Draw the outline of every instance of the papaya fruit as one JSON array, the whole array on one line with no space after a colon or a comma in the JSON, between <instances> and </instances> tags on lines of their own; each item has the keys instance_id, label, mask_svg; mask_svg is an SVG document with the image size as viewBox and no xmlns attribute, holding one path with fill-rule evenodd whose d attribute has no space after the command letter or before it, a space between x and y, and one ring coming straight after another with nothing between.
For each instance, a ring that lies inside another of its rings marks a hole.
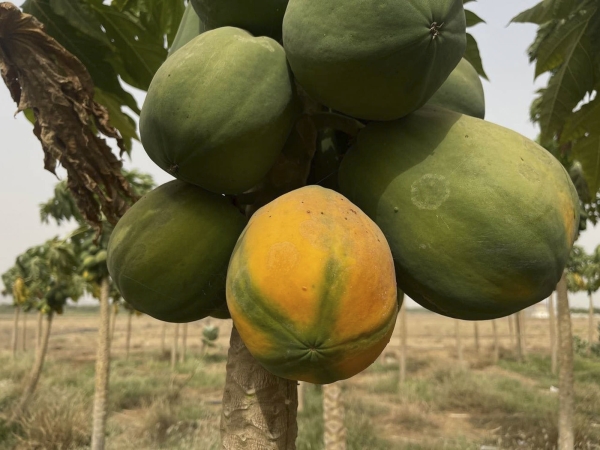
<instances>
[{"instance_id":1,"label":"papaya fruit","mask_svg":"<svg viewBox=\"0 0 600 450\"><path fill-rule=\"evenodd\" d=\"M222 317L225 310L225 281L228 262L236 242L248 220L230 202L226 197L206 191L193 185L178 180L174 180L160 186L144 196L130 208L119 221L110 237L107 262L109 272L123 298L137 310L165 322L191 322L214 314Z\"/></svg>"},{"instance_id":2,"label":"papaya fruit","mask_svg":"<svg viewBox=\"0 0 600 450\"><path fill-rule=\"evenodd\" d=\"M192 5L203 22L211 29L227 26L231 26L244 29L256 36L267 36L280 41L282 33L282 23L288 0L191 0Z\"/></svg>"},{"instance_id":3,"label":"papaya fruit","mask_svg":"<svg viewBox=\"0 0 600 450\"><path fill-rule=\"evenodd\" d=\"M317 186L306 186L284 194L255 212L236 244L227 273L227 303L233 322L249 351L267 370L280 377L323 384L351 377L372 364L390 340L398 310L396 285L391 252L381 230L358 208L337 192Z\"/></svg>"},{"instance_id":4,"label":"papaya fruit","mask_svg":"<svg viewBox=\"0 0 600 450\"><path fill-rule=\"evenodd\" d=\"M376 4L362 0L348 0L341 2L306 0L290 0L283 21L283 42L291 68L300 85L313 97L328 107L356 118L371 120L392 120L402 117L424 105L439 88L459 62L466 48L466 23L462 0L424 0L416 1L380 0Z\"/></svg>"},{"instance_id":5,"label":"papaya fruit","mask_svg":"<svg viewBox=\"0 0 600 450\"><path fill-rule=\"evenodd\" d=\"M436 107L425 107L401 120L368 124L359 134L356 145L349 150L340 167L339 178L341 192L355 203L379 225L387 239L393 254L398 287L425 308L446 316L467 320L494 319L514 313L548 297L561 277L577 232L578 212L577 193L565 169L551 154L534 142L511 130L482 120Z\"/></svg>"},{"instance_id":6,"label":"papaya fruit","mask_svg":"<svg viewBox=\"0 0 600 450\"><path fill-rule=\"evenodd\" d=\"M427 105L439 106L457 112L481 119L485 119L485 100L483 86L480 78L476 70L467 60L463 58L435 94L428 100Z\"/></svg>"},{"instance_id":7,"label":"papaya fruit","mask_svg":"<svg viewBox=\"0 0 600 450\"><path fill-rule=\"evenodd\" d=\"M251 188L265 176L281 151L299 112L299 106L283 48L275 41L266 37L254 37L244 30L230 27L225 27L205 32L193 39L170 56L156 73L150 85L140 116L140 134L142 143L148 155L157 165L177 178L216 193L238 194Z\"/></svg>"}]
</instances>

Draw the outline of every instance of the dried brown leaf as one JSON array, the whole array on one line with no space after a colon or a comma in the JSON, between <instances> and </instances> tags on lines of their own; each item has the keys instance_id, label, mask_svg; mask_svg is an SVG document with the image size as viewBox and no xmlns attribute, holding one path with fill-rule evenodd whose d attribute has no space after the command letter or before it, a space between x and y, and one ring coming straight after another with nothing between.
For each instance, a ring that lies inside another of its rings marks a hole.
<instances>
[{"instance_id":1,"label":"dried brown leaf","mask_svg":"<svg viewBox=\"0 0 600 450\"><path fill-rule=\"evenodd\" d=\"M45 33L43 25L34 17L24 13L12 3L4 2L0 4L0 71L13 99L18 105L17 113L30 108L35 114L34 133L43 145L45 169L54 173L58 163L66 169L68 176L68 186L84 218L98 230L102 229L102 212L108 221L115 224L136 197L122 173L122 162L112 152L102 135L116 140L122 154L124 150L123 142L117 130L111 126L108 111L93 100L94 86L86 67L55 40Z\"/></svg>"}]
</instances>

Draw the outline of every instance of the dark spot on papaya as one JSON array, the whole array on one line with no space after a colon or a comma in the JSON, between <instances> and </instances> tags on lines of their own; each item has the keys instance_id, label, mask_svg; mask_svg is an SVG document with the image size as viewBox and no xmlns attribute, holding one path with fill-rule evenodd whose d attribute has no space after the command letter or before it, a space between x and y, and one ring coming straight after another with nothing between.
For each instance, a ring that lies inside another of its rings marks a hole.
<instances>
[{"instance_id":1,"label":"dark spot on papaya","mask_svg":"<svg viewBox=\"0 0 600 450\"><path fill-rule=\"evenodd\" d=\"M394 211L395 213L399 212L399 208L398 207L394 207Z\"/></svg>"},{"instance_id":2,"label":"dark spot on papaya","mask_svg":"<svg viewBox=\"0 0 600 450\"><path fill-rule=\"evenodd\" d=\"M310 210L306 210L308 211L306 212L310 214Z\"/></svg>"}]
</instances>

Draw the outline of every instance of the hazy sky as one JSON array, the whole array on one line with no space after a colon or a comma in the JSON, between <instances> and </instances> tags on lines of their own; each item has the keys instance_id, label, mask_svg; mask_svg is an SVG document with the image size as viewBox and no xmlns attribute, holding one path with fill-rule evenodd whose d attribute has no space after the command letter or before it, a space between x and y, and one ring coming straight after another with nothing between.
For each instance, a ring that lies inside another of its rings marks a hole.
<instances>
[{"instance_id":1,"label":"hazy sky","mask_svg":"<svg viewBox=\"0 0 600 450\"><path fill-rule=\"evenodd\" d=\"M14 262L16 256L30 246L36 245L56 235L63 235L73 229L72 225L58 226L40 224L38 205L52 196L53 187L57 180L52 174L43 170L43 154L39 143L32 132L32 126L21 114L13 118L16 107L3 83L0 87L0 149L2 156L0 183L0 203L3 207L2 218L0 222L0 274L8 269ZM482 17L488 23L478 25L470 30L478 41L485 69L490 79L489 83L484 81L486 100L486 119L517 131L530 138L536 138L537 129L530 123L528 111L536 89L544 84L545 78L533 80L534 68L529 63L526 50L534 38L536 27L531 25L514 24L507 26L511 18L521 11L536 4L539 0L481 0L469 3L467 7ZM172 178L153 164L148 158L140 145L136 144L132 153L132 160L125 163L128 168L134 167L151 174L160 185ZM581 235L578 244L584 246L588 252L600 243L600 230L590 229ZM574 297L576 306L585 305L585 297L581 294ZM136 95L141 105L143 94L138 92Z\"/></svg>"}]
</instances>

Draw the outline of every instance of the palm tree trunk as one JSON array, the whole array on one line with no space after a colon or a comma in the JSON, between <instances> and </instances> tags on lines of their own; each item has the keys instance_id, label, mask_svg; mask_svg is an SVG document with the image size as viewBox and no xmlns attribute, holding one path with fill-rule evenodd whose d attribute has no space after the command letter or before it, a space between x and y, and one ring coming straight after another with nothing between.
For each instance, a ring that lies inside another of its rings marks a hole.
<instances>
[{"instance_id":1,"label":"palm tree trunk","mask_svg":"<svg viewBox=\"0 0 600 450\"><path fill-rule=\"evenodd\" d=\"M476 354L479 358L480 352L480 348L479 331L478 322L474 321L476 322L473 322L474 326L474 334L475 346Z\"/></svg>"},{"instance_id":2,"label":"palm tree trunk","mask_svg":"<svg viewBox=\"0 0 600 450\"><path fill-rule=\"evenodd\" d=\"M166 335L167 323L165 322L162 323L161 338L161 355L164 355L166 348Z\"/></svg>"},{"instance_id":3,"label":"palm tree trunk","mask_svg":"<svg viewBox=\"0 0 600 450\"><path fill-rule=\"evenodd\" d=\"M179 323L176 323L175 326L174 335L171 354L171 370L175 370L177 362L178 349L179 331Z\"/></svg>"},{"instance_id":4,"label":"palm tree trunk","mask_svg":"<svg viewBox=\"0 0 600 450\"><path fill-rule=\"evenodd\" d=\"M588 340L589 344L588 349L588 354L591 354L592 346L594 343L595 328L594 325L594 307L592 295L590 291L588 295L589 297L589 319Z\"/></svg>"},{"instance_id":5,"label":"palm tree trunk","mask_svg":"<svg viewBox=\"0 0 600 450\"><path fill-rule=\"evenodd\" d=\"M511 346L514 345L515 341L515 335L513 325L513 317L514 317L516 321L516 316L511 315L507 317L509 328L510 342Z\"/></svg>"},{"instance_id":6,"label":"palm tree trunk","mask_svg":"<svg viewBox=\"0 0 600 450\"><path fill-rule=\"evenodd\" d=\"M324 428L324 450L346 450L346 429L344 425L344 408L342 400L342 391L340 383L332 383L334 384L323 385L323 406Z\"/></svg>"},{"instance_id":7,"label":"palm tree trunk","mask_svg":"<svg viewBox=\"0 0 600 450\"><path fill-rule=\"evenodd\" d=\"M521 318L520 313L516 313L515 315L516 341L517 356L518 360L522 362L524 359L523 345L523 341L521 336L522 332L521 327Z\"/></svg>"},{"instance_id":8,"label":"palm tree trunk","mask_svg":"<svg viewBox=\"0 0 600 450\"><path fill-rule=\"evenodd\" d=\"M182 327L182 348L180 356L180 362L184 363L186 359L187 343L187 339L188 323L184 323Z\"/></svg>"},{"instance_id":9,"label":"palm tree trunk","mask_svg":"<svg viewBox=\"0 0 600 450\"><path fill-rule=\"evenodd\" d=\"M41 345L42 339L43 314L41 311L38 311L37 329L36 334L36 353L38 352Z\"/></svg>"},{"instance_id":10,"label":"palm tree trunk","mask_svg":"<svg viewBox=\"0 0 600 450\"><path fill-rule=\"evenodd\" d=\"M19 306L15 306L14 315L13 328L11 344L12 354L12 359L16 359L17 348L18 344L18 330L19 320L20 308Z\"/></svg>"},{"instance_id":11,"label":"palm tree trunk","mask_svg":"<svg viewBox=\"0 0 600 450\"><path fill-rule=\"evenodd\" d=\"M400 322L400 346L399 369L399 381L400 385L404 384L406 379L406 363L407 341L407 328L406 307L406 303L404 300L401 305L399 316Z\"/></svg>"},{"instance_id":12,"label":"palm tree trunk","mask_svg":"<svg viewBox=\"0 0 600 450\"><path fill-rule=\"evenodd\" d=\"M128 322L127 321L126 342L126 359L129 359L130 349L131 335L132 323L133 311L129 311Z\"/></svg>"},{"instance_id":13,"label":"palm tree trunk","mask_svg":"<svg viewBox=\"0 0 600 450\"><path fill-rule=\"evenodd\" d=\"M36 389L43 367L48 346L53 316L51 311L47 316L47 324L43 334L41 344L36 354L36 357L30 373L28 381L21 398L17 406L12 415L11 422L19 418L26 409Z\"/></svg>"},{"instance_id":14,"label":"palm tree trunk","mask_svg":"<svg viewBox=\"0 0 600 450\"><path fill-rule=\"evenodd\" d=\"M22 329L21 348L24 353L26 350L27 330L27 321L28 313L24 311L23 318Z\"/></svg>"},{"instance_id":15,"label":"palm tree trunk","mask_svg":"<svg viewBox=\"0 0 600 450\"><path fill-rule=\"evenodd\" d=\"M297 409L297 382L276 377L267 371L253 358L242 341L235 327L233 327L228 355L226 380L222 403L221 428L222 450L254 449L267 450L294 450L297 433L296 413Z\"/></svg>"},{"instance_id":16,"label":"palm tree trunk","mask_svg":"<svg viewBox=\"0 0 600 450\"><path fill-rule=\"evenodd\" d=\"M460 324L459 320L455 319L455 334L456 340L457 356L459 364L461 367L463 364L463 355L461 338L460 333Z\"/></svg>"},{"instance_id":17,"label":"palm tree trunk","mask_svg":"<svg viewBox=\"0 0 600 450\"><path fill-rule=\"evenodd\" d=\"M497 322L496 320L492 320L493 337L494 341L493 363L493 364L497 364L499 360L499 339L498 335Z\"/></svg>"},{"instance_id":18,"label":"palm tree trunk","mask_svg":"<svg viewBox=\"0 0 600 450\"><path fill-rule=\"evenodd\" d=\"M101 280L100 305L100 321L96 364L95 373L95 390L93 410L93 424L91 450L104 450L105 446L105 436L107 413L107 402L109 382L110 362L110 314L109 291L109 279L106 277Z\"/></svg>"},{"instance_id":19,"label":"palm tree trunk","mask_svg":"<svg viewBox=\"0 0 600 450\"><path fill-rule=\"evenodd\" d=\"M572 329L566 280L566 276L564 273L557 287L559 355L559 424L558 450L574 450L574 432L573 427L574 405L573 343L572 334Z\"/></svg>"},{"instance_id":20,"label":"palm tree trunk","mask_svg":"<svg viewBox=\"0 0 600 450\"><path fill-rule=\"evenodd\" d=\"M556 315L553 298L553 294L551 294L548 300L549 318L550 337L551 353L551 371L552 375L557 373L557 362L558 358L557 345Z\"/></svg>"}]
</instances>

